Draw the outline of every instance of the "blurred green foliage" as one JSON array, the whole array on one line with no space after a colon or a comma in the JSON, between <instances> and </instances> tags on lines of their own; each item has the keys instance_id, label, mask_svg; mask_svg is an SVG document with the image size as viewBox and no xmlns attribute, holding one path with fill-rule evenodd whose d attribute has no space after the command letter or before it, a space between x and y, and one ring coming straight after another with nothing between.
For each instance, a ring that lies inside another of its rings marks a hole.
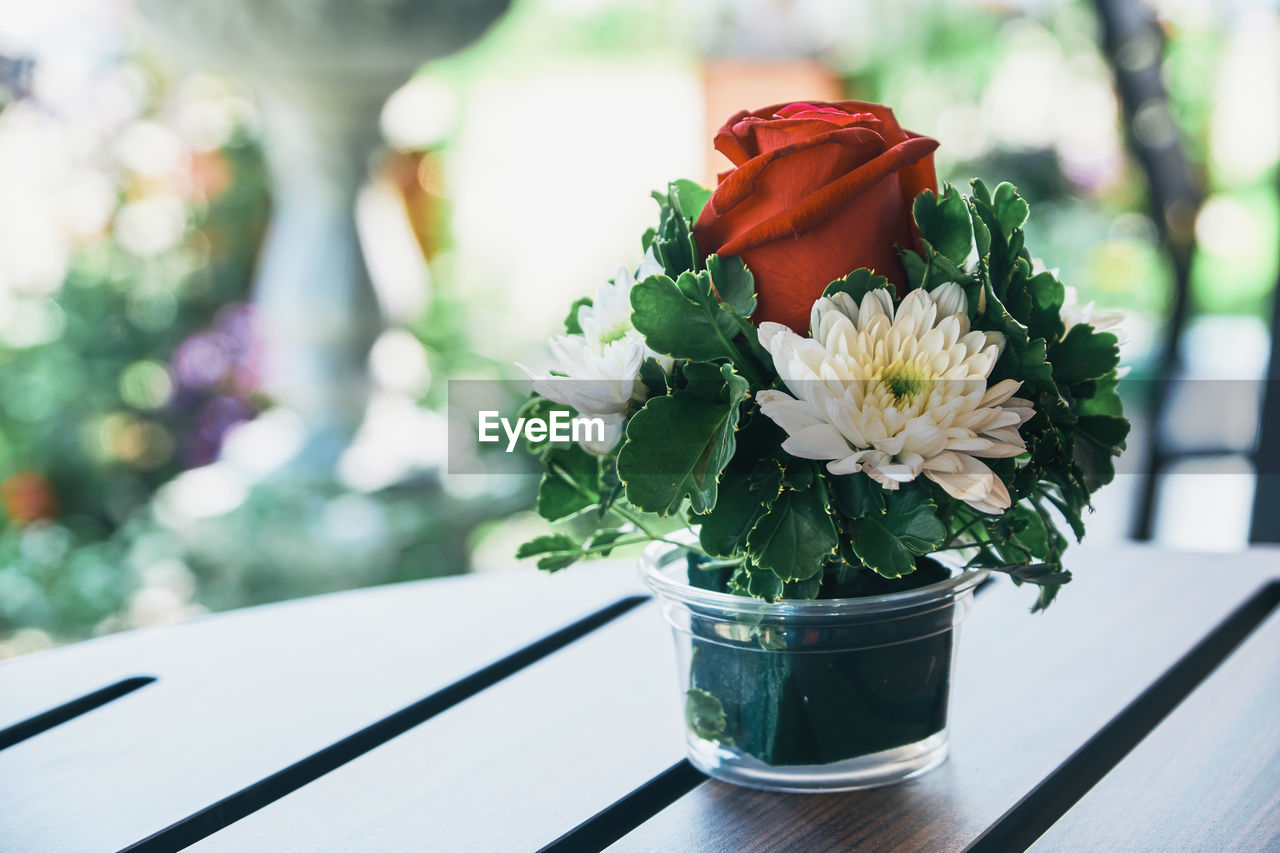
<instances>
[{"instance_id":1,"label":"blurred green foliage","mask_svg":"<svg viewBox=\"0 0 1280 853\"><path fill-rule=\"evenodd\" d=\"M162 251L142 257L106 234L71 247L62 288L47 297L17 297L32 323L49 325L35 341L9 336L0 345L0 634L22 627L36 627L62 638L80 637L123 609L140 582L127 561L132 519L159 486L183 469L209 460L225 427L216 415L231 401L235 417L248 418L256 411L254 389L229 372L197 384L184 382L173 361L184 342L212 327L220 314L246 299L250 274L267 211L261 155L248 137L240 131L222 147L202 154L198 164L214 173L216 192L187 195L180 239ZM119 187L113 217L137 198L126 173Z\"/></svg>"},{"instance_id":2,"label":"blurred green foliage","mask_svg":"<svg viewBox=\"0 0 1280 853\"><path fill-rule=\"evenodd\" d=\"M197 431L208 402L223 393L248 401L254 392L227 376L200 388L182 384L170 361L185 339L210 327L221 310L246 298L250 272L268 208L258 149L242 140L217 152L229 173L227 190L205 203L194 203L188 208L190 237L171 250L155 257L139 258L110 239L75 252L63 288L45 304L61 326L60 334L45 343L27 347L0 346L0 479L28 469L46 477L60 517L86 517L105 525L119 525L148 498L155 488L194 462L205 461L199 451L181 439ZM5 504L6 514L22 508Z\"/></svg>"}]
</instances>

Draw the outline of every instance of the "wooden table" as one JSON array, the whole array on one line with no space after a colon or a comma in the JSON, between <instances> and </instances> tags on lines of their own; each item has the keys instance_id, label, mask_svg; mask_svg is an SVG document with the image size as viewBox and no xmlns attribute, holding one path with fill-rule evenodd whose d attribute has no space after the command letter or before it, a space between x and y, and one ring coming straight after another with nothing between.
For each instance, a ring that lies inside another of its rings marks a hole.
<instances>
[{"instance_id":1,"label":"wooden table","mask_svg":"<svg viewBox=\"0 0 1280 853\"><path fill-rule=\"evenodd\" d=\"M1088 850L1280 850L1280 613L1280 549L1229 555L1079 549L1069 563L1077 577L1045 616L1026 613L1034 594L1000 580L985 587L963 631L953 705L951 758L939 770L897 787L837 795L776 795L709 782L684 763L679 693L669 632L627 565L578 567L553 576L529 572L388 586L223 614L172 627L135 631L0 664L0 850L45 853L118 850L277 851L559 851Z\"/></svg>"}]
</instances>

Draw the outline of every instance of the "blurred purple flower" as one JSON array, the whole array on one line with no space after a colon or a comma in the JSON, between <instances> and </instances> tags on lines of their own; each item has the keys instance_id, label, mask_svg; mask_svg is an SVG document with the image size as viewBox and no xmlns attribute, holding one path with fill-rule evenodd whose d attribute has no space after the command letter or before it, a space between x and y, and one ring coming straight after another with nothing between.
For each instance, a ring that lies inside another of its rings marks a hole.
<instances>
[{"instance_id":1,"label":"blurred purple flower","mask_svg":"<svg viewBox=\"0 0 1280 853\"><path fill-rule=\"evenodd\" d=\"M174 374L182 384L192 387L208 387L220 382L230 366L231 356L228 346L222 335L214 333L202 333L191 336L182 342L173 356L172 365Z\"/></svg>"},{"instance_id":2,"label":"blurred purple flower","mask_svg":"<svg viewBox=\"0 0 1280 853\"><path fill-rule=\"evenodd\" d=\"M219 443L230 428L253 417L257 413L244 402L233 397L220 396L212 399L203 407L198 420L198 432L207 439Z\"/></svg>"},{"instance_id":3,"label":"blurred purple flower","mask_svg":"<svg viewBox=\"0 0 1280 853\"><path fill-rule=\"evenodd\" d=\"M223 309L215 319L213 327L223 340L229 343L231 355L230 380L237 393L244 395L252 394L260 389L262 345L258 334L257 321L254 307L247 303L236 303Z\"/></svg>"}]
</instances>

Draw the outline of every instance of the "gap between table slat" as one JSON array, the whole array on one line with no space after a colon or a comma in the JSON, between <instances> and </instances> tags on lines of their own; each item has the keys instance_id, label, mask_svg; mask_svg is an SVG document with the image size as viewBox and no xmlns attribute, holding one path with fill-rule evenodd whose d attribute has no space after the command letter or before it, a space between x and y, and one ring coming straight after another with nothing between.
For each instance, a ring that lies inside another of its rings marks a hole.
<instances>
[{"instance_id":1,"label":"gap between table slat","mask_svg":"<svg viewBox=\"0 0 1280 853\"><path fill-rule=\"evenodd\" d=\"M705 781L707 777L697 770L686 759L679 762L553 842L541 848L540 853L595 853L602 850Z\"/></svg>"},{"instance_id":2,"label":"gap between table slat","mask_svg":"<svg viewBox=\"0 0 1280 853\"><path fill-rule=\"evenodd\" d=\"M0 730L0 751L42 733L122 697L157 680L154 676L136 676L121 680L40 713Z\"/></svg>"}]
</instances>

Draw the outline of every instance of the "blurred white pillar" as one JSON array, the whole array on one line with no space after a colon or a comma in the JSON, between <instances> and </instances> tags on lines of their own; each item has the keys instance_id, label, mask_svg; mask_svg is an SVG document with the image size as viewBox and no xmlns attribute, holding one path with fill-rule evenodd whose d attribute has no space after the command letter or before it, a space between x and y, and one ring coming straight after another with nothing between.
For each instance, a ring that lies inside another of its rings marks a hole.
<instances>
[{"instance_id":1,"label":"blurred white pillar","mask_svg":"<svg viewBox=\"0 0 1280 853\"><path fill-rule=\"evenodd\" d=\"M302 417L309 434L303 460L308 464L331 464L357 428L365 410L370 389L366 363L368 353L383 324L362 252L353 211L371 153L379 143L378 117L386 92L364 97L301 89L283 92L269 86L260 86L267 158L272 182L273 214L257 270L254 293L264 345L263 390Z\"/></svg>"},{"instance_id":2,"label":"blurred white pillar","mask_svg":"<svg viewBox=\"0 0 1280 853\"><path fill-rule=\"evenodd\" d=\"M369 395L367 355L383 324L360 247L354 214L357 193L366 176L370 155L380 142L379 115L386 98L424 61L455 51L474 40L507 7L509 0L313 0L302 4L268 0L138 0L141 10L184 60L239 75L251 82L260 95L274 211L255 280L254 298L263 325L265 391L301 416L308 430L299 469L329 471L362 420Z\"/></svg>"}]
</instances>

